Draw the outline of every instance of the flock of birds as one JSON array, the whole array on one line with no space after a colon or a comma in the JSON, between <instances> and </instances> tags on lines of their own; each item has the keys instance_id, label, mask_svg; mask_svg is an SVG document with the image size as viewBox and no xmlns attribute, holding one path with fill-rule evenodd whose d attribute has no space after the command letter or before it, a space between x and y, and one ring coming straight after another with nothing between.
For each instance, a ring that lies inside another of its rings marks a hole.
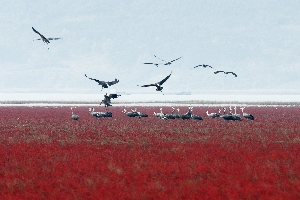
<instances>
[{"instance_id":1,"label":"flock of birds","mask_svg":"<svg viewBox=\"0 0 300 200\"><path fill-rule=\"evenodd\" d=\"M193 112L193 107L189 107L188 111L184 114L180 114L178 108L177 111L179 112L175 113L174 107L172 113L168 114L162 112L162 107L159 113L154 113L155 116L161 119L177 119L175 118L188 119L203 120L202 116L194 115ZM223 108L224 112L222 115L220 108L218 113L210 113L206 112L207 115L212 118L222 118L225 120L241 120L241 115L236 113L236 107L234 108L235 112L233 114L230 106L229 109L229 113L226 114L226 108ZM148 84L142 85L136 85L142 87L156 87L156 91L162 92L163 88L162 85L172 76L172 70L171 73L163 79L155 83ZM85 77L98 83L102 87L101 92L105 88L119 83L119 80L115 78L115 80L111 81L104 81L89 77L85 73ZM117 98L122 95L116 94L108 94L106 93L103 100L99 103L102 104L106 107L112 106L111 99ZM148 115L144 113L135 110L127 111L124 108L123 113L129 117L136 117L140 118L144 117L148 117ZM200 67L215 69L214 74L223 73L226 75L231 74L236 77L238 77L236 73L229 71L216 70L215 68L209 65L205 64L201 64L194 67L192 69ZM159 62L148 62L142 63L148 65L154 65L157 67L160 65L170 65L174 62L182 58L180 57L170 61L166 61L154 55L158 59L163 62L157 63ZM106 117L112 117L112 113L107 111L105 112L95 112L93 108L89 108L89 113L93 116L97 118ZM47 38L35 29L32 27L33 31L41 37L34 40L42 40L45 44L49 44L51 40L56 40L63 39L59 37L57 38ZM244 113L244 107L241 108L243 117L250 120L254 120L254 116L250 114ZM72 115L72 119L77 120L79 119L79 116L73 112L73 110L71 107Z\"/></svg>"},{"instance_id":2,"label":"flock of birds","mask_svg":"<svg viewBox=\"0 0 300 200\"><path fill-rule=\"evenodd\" d=\"M222 118L226 121L230 120L237 121L241 121L243 116L246 120L254 120L254 116L251 114L244 112L245 107L240 108L242 112L242 116L241 115L237 113L237 108L235 105L234 109L234 113L232 112L232 108L233 107L229 106L229 113L226 113L226 107L223 107L223 113L221 113L221 109L219 107L218 112L219 113L210 113L206 111L207 116L213 119L216 118ZM175 109L176 108L172 107L172 111L170 114L162 112L162 108L160 108L160 112L157 113L155 112L152 114L156 117L164 120L167 119L179 119L186 120L190 119L199 120L203 120L203 116L195 115L193 112L193 107L189 107L187 112L185 114L181 114L179 108L177 108L175 113ZM131 111L127 111L125 108L122 112L127 116L130 117L136 117L141 118L148 117L148 114L141 112L137 111L136 107L135 109L131 109ZM93 117L100 118L112 117L112 112L105 111L105 112L99 112L94 111L94 108L89 108L89 112ZM79 115L75 114L74 115L73 108L71 107L72 114L71 118L74 120L79 120Z\"/></svg>"}]
</instances>

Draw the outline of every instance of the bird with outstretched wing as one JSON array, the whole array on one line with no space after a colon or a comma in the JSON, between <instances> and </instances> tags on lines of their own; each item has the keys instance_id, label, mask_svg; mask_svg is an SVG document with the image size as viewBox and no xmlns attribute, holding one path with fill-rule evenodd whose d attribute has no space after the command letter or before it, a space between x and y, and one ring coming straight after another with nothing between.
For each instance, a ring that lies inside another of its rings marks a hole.
<instances>
[{"instance_id":1,"label":"bird with outstretched wing","mask_svg":"<svg viewBox=\"0 0 300 200\"><path fill-rule=\"evenodd\" d=\"M155 86L156 87L156 91L161 91L162 92L163 87L161 85L165 82L167 81L165 80L168 80L172 73L172 71L169 75L162 80L156 83L152 84L143 85L140 87L146 87Z\"/></svg>"},{"instance_id":2,"label":"bird with outstretched wing","mask_svg":"<svg viewBox=\"0 0 300 200\"><path fill-rule=\"evenodd\" d=\"M40 36L42 38L34 39L37 40L41 40L45 43L48 44L51 42L48 40L57 40L62 38L47 38L43 35L37 31L37 30L32 27L32 30Z\"/></svg>"},{"instance_id":3,"label":"bird with outstretched wing","mask_svg":"<svg viewBox=\"0 0 300 200\"><path fill-rule=\"evenodd\" d=\"M181 57L178 58L170 61L166 61L160 58L155 55L153 56L155 57L164 62L165 63L153 63L147 62L149 63L143 63L145 64L149 64L156 65L158 68L158 65L170 65L174 62L180 59Z\"/></svg>"},{"instance_id":4,"label":"bird with outstretched wing","mask_svg":"<svg viewBox=\"0 0 300 200\"><path fill-rule=\"evenodd\" d=\"M107 95L107 92L104 96L104 98L100 103L100 105L103 103L105 107L112 106L111 103L111 99L114 99L119 97L120 96L122 95L115 94L111 94Z\"/></svg>"},{"instance_id":5,"label":"bird with outstretched wing","mask_svg":"<svg viewBox=\"0 0 300 200\"><path fill-rule=\"evenodd\" d=\"M202 65L198 65L192 68L202 67L201 66L205 68L209 67L210 68L215 69L213 67L209 65L204 64Z\"/></svg>"},{"instance_id":6,"label":"bird with outstretched wing","mask_svg":"<svg viewBox=\"0 0 300 200\"><path fill-rule=\"evenodd\" d=\"M105 82L107 81L101 81L97 79L92 78L88 77L85 73L85 77L90 78L88 79L93 80L97 82L99 86L100 84L102 86L102 90L104 88L109 88L107 87L115 84L119 82L119 80L117 79L113 80L115 81L111 81Z\"/></svg>"},{"instance_id":7,"label":"bird with outstretched wing","mask_svg":"<svg viewBox=\"0 0 300 200\"><path fill-rule=\"evenodd\" d=\"M230 73L236 77L237 77L237 74L233 72L219 71L215 71L214 74L217 74L222 72L222 73L226 74L230 74Z\"/></svg>"}]
</instances>

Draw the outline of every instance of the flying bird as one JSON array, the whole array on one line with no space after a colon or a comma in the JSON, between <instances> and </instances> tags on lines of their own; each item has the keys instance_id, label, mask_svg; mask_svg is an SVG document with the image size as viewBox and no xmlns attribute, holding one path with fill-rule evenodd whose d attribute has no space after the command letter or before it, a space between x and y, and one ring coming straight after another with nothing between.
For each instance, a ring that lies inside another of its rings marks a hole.
<instances>
[{"instance_id":1,"label":"flying bird","mask_svg":"<svg viewBox=\"0 0 300 200\"><path fill-rule=\"evenodd\" d=\"M107 87L115 84L119 82L119 81L120 80L116 79L113 81L109 81L105 82L107 81L102 81L88 77L85 73L85 77L90 78L88 79L93 80L97 82L99 86L100 84L102 87L101 91L103 88L109 88Z\"/></svg>"},{"instance_id":2,"label":"flying bird","mask_svg":"<svg viewBox=\"0 0 300 200\"><path fill-rule=\"evenodd\" d=\"M215 69L213 67L209 65L204 64L202 65L198 65L192 68L202 67L201 66L205 68L209 67L210 68Z\"/></svg>"},{"instance_id":3,"label":"flying bird","mask_svg":"<svg viewBox=\"0 0 300 200\"><path fill-rule=\"evenodd\" d=\"M47 38L43 35L41 34L36 30L32 27L32 30L40 36L42 38L34 39L37 40L41 40L45 43L48 44L51 42L48 40L57 40L62 38Z\"/></svg>"},{"instance_id":4,"label":"flying bird","mask_svg":"<svg viewBox=\"0 0 300 200\"><path fill-rule=\"evenodd\" d=\"M237 74L233 72L217 71L215 71L214 74L217 74L223 72L225 74L231 74L235 76L236 78L237 76Z\"/></svg>"},{"instance_id":5,"label":"flying bird","mask_svg":"<svg viewBox=\"0 0 300 200\"><path fill-rule=\"evenodd\" d=\"M170 65L175 61L179 60L181 57L178 58L171 61L166 61L160 58L159 58L155 55L153 56L159 59L165 63L149 63L151 62L147 63L143 63L146 64L151 64L156 65L157 68L158 66L159 65Z\"/></svg>"},{"instance_id":6,"label":"flying bird","mask_svg":"<svg viewBox=\"0 0 300 200\"><path fill-rule=\"evenodd\" d=\"M172 71L169 75L159 82L153 84L143 85L140 87L146 87L155 86L156 87L156 91L161 91L162 92L163 87L161 86L168 78L169 80L170 75L171 77ZM137 86L139 86L138 84Z\"/></svg>"}]
</instances>

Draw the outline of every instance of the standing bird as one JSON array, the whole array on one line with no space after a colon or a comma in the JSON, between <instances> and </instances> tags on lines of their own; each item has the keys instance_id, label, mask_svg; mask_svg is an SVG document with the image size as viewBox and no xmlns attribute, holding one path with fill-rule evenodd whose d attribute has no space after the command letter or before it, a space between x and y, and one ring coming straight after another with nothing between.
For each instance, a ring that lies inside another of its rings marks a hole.
<instances>
[{"instance_id":1,"label":"standing bird","mask_svg":"<svg viewBox=\"0 0 300 200\"><path fill-rule=\"evenodd\" d=\"M97 85L101 85L102 87L101 92L103 88L109 88L107 87L115 84L119 82L119 80L115 78L115 80L113 81L109 81L105 82L107 81L102 81L88 77L85 73L85 77L89 78L90 80L94 80L95 81L99 84Z\"/></svg>"},{"instance_id":2,"label":"standing bird","mask_svg":"<svg viewBox=\"0 0 300 200\"><path fill-rule=\"evenodd\" d=\"M160 58L159 58L155 55L153 56L159 59L165 63L143 63L146 64L151 64L156 65L157 68L159 64L160 66L161 64L164 65L170 65L175 61L180 59L181 57L178 58L168 62Z\"/></svg>"},{"instance_id":3,"label":"standing bird","mask_svg":"<svg viewBox=\"0 0 300 200\"><path fill-rule=\"evenodd\" d=\"M78 120L79 119L79 115L74 114L73 111L72 106L71 108L72 113L71 118L74 120Z\"/></svg>"},{"instance_id":4,"label":"standing bird","mask_svg":"<svg viewBox=\"0 0 300 200\"><path fill-rule=\"evenodd\" d=\"M36 30L32 27L32 30L40 36L42 38L34 39L37 40L41 40L45 43L48 44L51 42L48 40L57 40L62 38L47 38L41 34Z\"/></svg>"},{"instance_id":5,"label":"standing bird","mask_svg":"<svg viewBox=\"0 0 300 200\"><path fill-rule=\"evenodd\" d=\"M251 114L245 113L244 110L245 107L241 107L240 109L242 110L243 117L245 117L248 121L248 119L253 120L254 120L254 116Z\"/></svg>"},{"instance_id":6,"label":"standing bird","mask_svg":"<svg viewBox=\"0 0 300 200\"><path fill-rule=\"evenodd\" d=\"M168 78L169 80L170 75L171 77L172 71L169 75L159 82L153 84L143 85L140 87L144 87L155 86L156 87L156 91L161 91L162 92L163 87L161 86ZM138 84L137 86L139 86Z\"/></svg>"}]
</instances>

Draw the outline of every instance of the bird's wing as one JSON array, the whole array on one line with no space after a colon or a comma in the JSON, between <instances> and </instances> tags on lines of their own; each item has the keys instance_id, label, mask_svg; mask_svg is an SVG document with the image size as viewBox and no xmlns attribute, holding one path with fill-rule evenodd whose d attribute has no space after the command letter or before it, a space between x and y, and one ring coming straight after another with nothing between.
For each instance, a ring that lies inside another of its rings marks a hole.
<instances>
[{"instance_id":1,"label":"bird's wing","mask_svg":"<svg viewBox=\"0 0 300 200\"><path fill-rule=\"evenodd\" d=\"M225 73L225 71L215 71L214 74L220 73L221 72Z\"/></svg>"},{"instance_id":2,"label":"bird's wing","mask_svg":"<svg viewBox=\"0 0 300 200\"><path fill-rule=\"evenodd\" d=\"M171 61L169 62L171 63L180 59L181 57L178 58Z\"/></svg>"},{"instance_id":3,"label":"bird's wing","mask_svg":"<svg viewBox=\"0 0 300 200\"><path fill-rule=\"evenodd\" d=\"M172 72L168 75L168 76L163 79L163 80L157 83L160 85L161 85L171 76Z\"/></svg>"},{"instance_id":4,"label":"bird's wing","mask_svg":"<svg viewBox=\"0 0 300 200\"><path fill-rule=\"evenodd\" d=\"M39 32L32 27L33 31L39 35L42 36Z\"/></svg>"},{"instance_id":5,"label":"bird's wing","mask_svg":"<svg viewBox=\"0 0 300 200\"><path fill-rule=\"evenodd\" d=\"M103 86L103 87L108 88L107 87L107 85L105 81L102 81L88 77L87 77L86 73L85 76L91 80L93 80L97 82ZM105 87L105 86L106 86L106 87Z\"/></svg>"},{"instance_id":6,"label":"bird's wing","mask_svg":"<svg viewBox=\"0 0 300 200\"><path fill-rule=\"evenodd\" d=\"M155 65L157 63L142 63L145 64L154 64Z\"/></svg>"},{"instance_id":7,"label":"bird's wing","mask_svg":"<svg viewBox=\"0 0 300 200\"><path fill-rule=\"evenodd\" d=\"M111 94L110 93L109 98L114 98L112 99L117 98L119 98L117 97L121 95L115 94Z\"/></svg>"},{"instance_id":8,"label":"bird's wing","mask_svg":"<svg viewBox=\"0 0 300 200\"><path fill-rule=\"evenodd\" d=\"M110 81L106 82L109 86L113 85L119 82L119 80L117 79L113 80L115 81Z\"/></svg>"},{"instance_id":9,"label":"bird's wing","mask_svg":"<svg viewBox=\"0 0 300 200\"><path fill-rule=\"evenodd\" d=\"M61 39L63 38L46 38L49 40L56 40Z\"/></svg>"},{"instance_id":10,"label":"bird's wing","mask_svg":"<svg viewBox=\"0 0 300 200\"><path fill-rule=\"evenodd\" d=\"M160 58L155 55L153 56L164 62L168 62Z\"/></svg>"},{"instance_id":11,"label":"bird's wing","mask_svg":"<svg viewBox=\"0 0 300 200\"><path fill-rule=\"evenodd\" d=\"M237 76L237 74L233 72L227 72L224 74L229 74L230 73L234 75L236 78Z\"/></svg>"},{"instance_id":12,"label":"bird's wing","mask_svg":"<svg viewBox=\"0 0 300 200\"><path fill-rule=\"evenodd\" d=\"M202 66L204 65L202 65L198 65L192 68L196 68Z\"/></svg>"},{"instance_id":13,"label":"bird's wing","mask_svg":"<svg viewBox=\"0 0 300 200\"><path fill-rule=\"evenodd\" d=\"M156 84L149 84L147 85L143 85L140 87L147 87L152 86L156 86Z\"/></svg>"},{"instance_id":14,"label":"bird's wing","mask_svg":"<svg viewBox=\"0 0 300 200\"><path fill-rule=\"evenodd\" d=\"M48 43L50 43L48 39L46 38L36 30L32 27L33 31L39 35L40 35L40 37Z\"/></svg>"}]
</instances>

